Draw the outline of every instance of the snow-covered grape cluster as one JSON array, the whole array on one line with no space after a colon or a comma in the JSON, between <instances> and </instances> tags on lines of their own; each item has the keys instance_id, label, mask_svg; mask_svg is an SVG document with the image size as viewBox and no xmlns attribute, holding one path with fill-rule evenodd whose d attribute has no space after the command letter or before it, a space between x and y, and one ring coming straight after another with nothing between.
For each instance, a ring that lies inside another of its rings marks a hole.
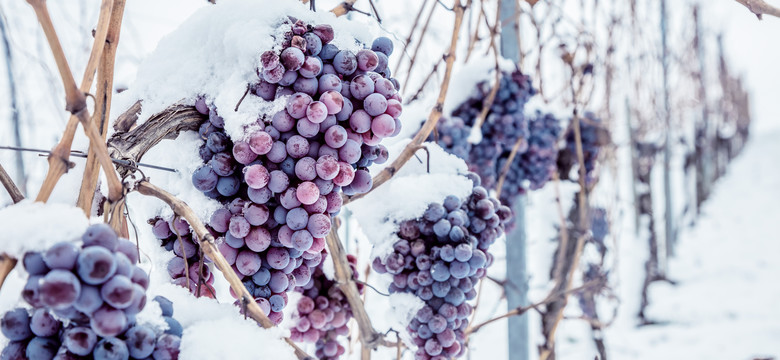
<instances>
[{"instance_id":1,"label":"snow-covered grape cluster","mask_svg":"<svg viewBox=\"0 0 780 360\"><path fill-rule=\"evenodd\" d=\"M529 189L541 188L550 178L554 170L557 153L556 141L561 128L554 116L537 114L529 119L524 112L526 104L536 92L531 83L531 78L518 71L510 73L505 72L502 77L494 100L481 127L482 140L475 144L469 144L468 139L485 106L492 87L490 82L484 81L477 84L473 94L453 111L450 118L442 118L437 125L438 143L447 151L467 161L470 170L479 174L484 188L495 189L514 147L518 145L516 155L507 170L507 174L502 187L501 201L511 206L517 194Z\"/></svg>"},{"instance_id":2,"label":"snow-covered grape cluster","mask_svg":"<svg viewBox=\"0 0 780 360\"><path fill-rule=\"evenodd\" d=\"M197 297L205 296L211 298L215 298L215 291L213 287L214 277L208 264L210 260L201 254L197 241L193 236L192 231L186 220L179 218L173 218L170 222L158 217L150 220L154 236L160 240L163 247L167 250L173 252L176 256L169 261L167 265L168 272L175 284L186 288Z\"/></svg>"},{"instance_id":3,"label":"snow-covered grape cluster","mask_svg":"<svg viewBox=\"0 0 780 360\"><path fill-rule=\"evenodd\" d=\"M600 119L593 112L586 112L580 119L580 129L583 157L585 168L585 182L589 184L595 180L594 173L601 148L610 142L610 136L608 131ZM571 125L565 135L566 145L559 152L557 165L562 179L566 180L570 179L570 173L572 168L578 167L578 160L576 140L574 130Z\"/></svg>"},{"instance_id":4,"label":"snow-covered grape cluster","mask_svg":"<svg viewBox=\"0 0 780 360\"><path fill-rule=\"evenodd\" d=\"M24 268L30 275L21 295L35 310L30 318L25 309L17 309L4 315L2 326L3 334L15 343L4 351L0 359L24 359L15 355L23 351L29 359L52 359L56 354L58 359L81 358L91 354L96 359L127 359L129 355L137 359L144 359L155 353L154 359L171 359L176 357L181 331L180 324L175 335L160 338L135 324L135 317L146 305L146 290L149 284L148 274L136 265L138 258L136 246L127 239L118 238L115 232L107 224L97 224L89 227L81 237L82 243L80 247L74 242L60 242L41 252L29 252L24 255L22 261ZM145 337L137 341L130 341L138 336ZM169 324L179 324L172 318ZM65 327L57 319L64 319Z\"/></svg>"},{"instance_id":5,"label":"snow-covered grape cluster","mask_svg":"<svg viewBox=\"0 0 780 360\"><path fill-rule=\"evenodd\" d=\"M464 335L472 308L466 301L476 298L475 284L486 275L486 269L494 260L488 249L504 231L504 225L511 217L511 210L489 195L486 189L480 185L479 175L468 173L474 185L471 195L463 200L453 195L446 197L442 203L431 203L420 219L406 220L400 224L398 232L400 239L394 245L392 253L384 259L376 258L372 267L379 273L389 273L394 277L389 289L391 293L403 292L415 294L426 303L407 327L418 349L415 355L416 360L441 360L461 356L464 352Z\"/></svg>"},{"instance_id":6,"label":"snow-covered grape cluster","mask_svg":"<svg viewBox=\"0 0 780 360\"><path fill-rule=\"evenodd\" d=\"M224 207L212 214L208 226L220 242L219 248L271 319L278 324L282 319L282 310L287 304L287 292L309 283L312 269L321 263L325 246L324 238L330 231L332 214L338 213L342 204L342 193L349 195L370 191L373 179L366 168L373 163L381 164L388 160L387 149L379 142L384 138L397 135L400 131L401 100L397 81L388 78L387 58L394 48L388 38L376 38L371 48L353 52L341 49L330 43L334 35L330 25L308 25L292 18L285 26L290 27L281 43L281 51L267 51L259 56L258 80L253 93L267 101L283 99L285 108L274 114L258 114L257 130L248 129L243 139L232 141L224 131L224 121L215 107L209 105L204 97L195 102L196 109L210 118L200 126L199 132L205 143L199 150L204 163L191 175L194 188L223 203Z\"/></svg>"},{"instance_id":7,"label":"snow-covered grape cluster","mask_svg":"<svg viewBox=\"0 0 780 360\"><path fill-rule=\"evenodd\" d=\"M338 337L348 335L349 331L347 324L352 317L352 313L348 301L337 285L335 281L326 277L321 266L315 268L309 283L298 289L303 295L297 305L297 319L295 327L291 330L291 338L295 341L302 341L316 343L316 356L322 360L335 360L345 353L345 348L338 342ZM357 278L356 258L352 255L346 255L354 278ZM363 284L357 284L359 292L363 292Z\"/></svg>"}]
</instances>

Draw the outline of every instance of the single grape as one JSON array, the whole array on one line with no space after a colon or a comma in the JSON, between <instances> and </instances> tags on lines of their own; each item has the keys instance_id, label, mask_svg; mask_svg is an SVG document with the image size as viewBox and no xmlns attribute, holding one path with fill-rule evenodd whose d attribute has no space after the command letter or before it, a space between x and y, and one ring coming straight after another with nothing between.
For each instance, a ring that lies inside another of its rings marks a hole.
<instances>
[{"instance_id":1,"label":"single grape","mask_svg":"<svg viewBox=\"0 0 780 360\"><path fill-rule=\"evenodd\" d=\"M111 337L100 340L96 345L93 354L95 360L125 360L130 357L129 350L124 341Z\"/></svg>"}]
</instances>

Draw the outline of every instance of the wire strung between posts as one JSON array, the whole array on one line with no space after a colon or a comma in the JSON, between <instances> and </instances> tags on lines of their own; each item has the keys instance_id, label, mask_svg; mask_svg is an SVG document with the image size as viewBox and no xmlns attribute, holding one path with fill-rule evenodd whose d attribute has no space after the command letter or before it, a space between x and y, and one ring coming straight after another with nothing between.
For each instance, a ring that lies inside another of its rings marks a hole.
<instances>
[{"instance_id":1,"label":"wire strung between posts","mask_svg":"<svg viewBox=\"0 0 780 360\"><path fill-rule=\"evenodd\" d=\"M131 161L111 158L112 162L119 165L132 167L139 166L159 170L171 172L178 172L177 170L160 166L150 164L140 163L135 163ZM20 147L4 146L0 146L0 150L9 150L20 151L33 152L50 155L51 151L39 149L25 148ZM87 154L81 151L75 150L71 150L71 156L83 158L87 158Z\"/></svg>"}]
</instances>

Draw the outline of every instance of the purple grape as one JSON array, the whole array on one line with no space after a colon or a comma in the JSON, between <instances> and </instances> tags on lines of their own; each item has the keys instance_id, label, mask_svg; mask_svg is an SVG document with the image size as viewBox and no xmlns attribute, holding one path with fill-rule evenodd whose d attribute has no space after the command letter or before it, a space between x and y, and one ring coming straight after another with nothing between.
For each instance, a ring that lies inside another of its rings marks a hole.
<instances>
[{"instance_id":1,"label":"purple grape","mask_svg":"<svg viewBox=\"0 0 780 360\"><path fill-rule=\"evenodd\" d=\"M286 108L289 115L296 119L302 118L306 115L306 111L309 105L313 101L309 95L299 92L292 95L288 100ZM285 131L280 129L279 129L281 131Z\"/></svg>"},{"instance_id":2,"label":"purple grape","mask_svg":"<svg viewBox=\"0 0 780 360\"><path fill-rule=\"evenodd\" d=\"M243 169L245 183L251 188L254 189L260 189L265 187L269 183L270 179L270 175L267 169L262 165L254 165L248 166Z\"/></svg>"},{"instance_id":3,"label":"purple grape","mask_svg":"<svg viewBox=\"0 0 780 360\"><path fill-rule=\"evenodd\" d=\"M142 359L151 355L155 349L156 335L152 329L146 326L134 326L133 328L129 329L125 335L130 357L137 359Z\"/></svg>"},{"instance_id":4,"label":"purple grape","mask_svg":"<svg viewBox=\"0 0 780 360\"><path fill-rule=\"evenodd\" d=\"M55 309L64 309L72 305L79 296L81 289L81 283L77 277L71 272L63 270L53 270L42 278L39 289L40 299L45 305Z\"/></svg>"},{"instance_id":5,"label":"purple grape","mask_svg":"<svg viewBox=\"0 0 780 360\"><path fill-rule=\"evenodd\" d=\"M296 158L300 158L304 156L308 153L309 147L309 142L303 137L299 135L293 135L287 142L286 146L287 152L291 157Z\"/></svg>"},{"instance_id":6,"label":"purple grape","mask_svg":"<svg viewBox=\"0 0 780 360\"><path fill-rule=\"evenodd\" d=\"M350 75L354 73L357 69L358 64L355 55L350 52L346 50L342 50L335 55L333 59L333 65L337 72L342 75Z\"/></svg>"},{"instance_id":7,"label":"purple grape","mask_svg":"<svg viewBox=\"0 0 780 360\"><path fill-rule=\"evenodd\" d=\"M342 81L337 75L333 74L325 74L320 77L319 81L318 92L319 94L323 94L328 91L334 91L340 93L342 86Z\"/></svg>"},{"instance_id":8,"label":"purple grape","mask_svg":"<svg viewBox=\"0 0 780 360\"><path fill-rule=\"evenodd\" d=\"M315 78L308 78L301 76L294 82L293 86L293 90L296 92L305 94L311 96L315 96L318 90L318 80Z\"/></svg>"},{"instance_id":9,"label":"purple grape","mask_svg":"<svg viewBox=\"0 0 780 360\"><path fill-rule=\"evenodd\" d=\"M306 138L311 138L319 134L320 128L319 123L315 123L311 121L306 118L301 118L303 119L298 120L296 127L297 133ZM309 149L311 149L315 143L311 143Z\"/></svg>"},{"instance_id":10,"label":"purple grape","mask_svg":"<svg viewBox=\"0 0 780 360\"><path fill-rule=\"evenodd\" d=\"M276 84L265 81L261 79L260 82L254 85L254 94L267 101L272 101L275 97L277 88ZM284 76L279 81L278 79L277 83L283 82L281 81L284 80ZM286 71L283 75L286 75Z\"/></svg>"},{"instance_id":11,"label":"purple grape","mask_svg":"<svg viewBox=\"0 0 780 360\"><path fill-rule=\"evenodd\" d=\"M76 355L82 356L86 356L92 353L93 349L94 349L98 339L96 333L91 329L87 327L73 327L75 328L70 328L65 331L63 337L63 346L70 352Z\"/></svg>"},{"instance_id":12,"label":"purple grape","mask_svg":"<svg viewBox=\"0 0 780 360\"><path fill-rule=\"evenodd\" d=\"M113 251L117 248L118 240L117 235L109 225L102 223L90 225L82 236L83 247L97 246L101 246Z\"/></svg>"},{"instance_id":13,"label":"purple grape","mask_svg":"<svg viewBox=\"0 0 780 360\"><path fill-rule=\"evenodd\" d=\"M291 85L295 83L295 82L298 78L298 74L297 71L291 71L289 70L284 73L281 80L278 83L278 85L286 87ZM282 90L284 89L283 87Z\"/></svg>"},{"instance_id":14,"label":"purple grape","mask_svg":"<svg viewBox=\"0 0 780 360\"><path fill-rule=\"evenodd\" d=\"M371 129L373 133L377 136L381 138L390 137L395 130L395 123L394 119L390 116L386 114L381 114L373 119L371 123Z\"/></svg>"},{"instance_id":15,"label":"purple grape","mask_svg":"<svg viewBox=\"0 0 780 360\"><path fill-rule=\"evenodd\" d=\"M203 192L207 192L215 189L219 178L217 174L213 171L211 167L207 166L202 166L193 172L192 179L193 184L196 189Z\"/></svg>"},{"instance_id":16,"label":"purple grape","mask_svg":"<svg viewBox=\"0 0 780 360\"><path fill-rule=\"evenodd\" d=\"M269 265L274 269L282 269L286 267L290 261L289 254L285 249L277 247L273 247L267 250L266 258Z\"/></svg>"},{"instance_id":17,"label":"purple grape","mask_svg":"<svg viewBox=\"0 0 780 360\"><path fill-rule=\"evenodd\" d=\"M356 56L357 61L358 65L358 69L365 71L371 71L375 70L378 64L378 58L375 52L371 50L364 49L359 51Z\"/></svg>"},{"instance_id":18,"label":"purple grape","mask_svg":"<svg viewBox=\"0 0 780 360\"><path fill-rule=\"evenodd\" d=\"M304 63L305 59L305 55L299 48L289 47L282 51L280 58L281 62L285 69L292 71L298 71Z\"/></svg>"},{"instance_id":19,"label":"purple grape","mask_svg":"<svg viewBox=\"0 0 780 360\"><path fill-rule=\"evenodd\" d=\"M370 115L364 110L357 110L349 117L349 121L350 127L354 132L359 133L363 133L371 129L371 123L372 119Z\"/></svg>"},{"instance_id":20,"label":"purple grape","mask_svg":"<svg viewBox=\"0 0 780 360\"><path fill-rule=\"evenodd\" d=\"M304 157L299 160L295 165L295 174L299 179L307 181L313 180L317 177L316 166L317 162L313 158L309 157Z\"/></svg>"},{"instance_id":21,"label":"purple grape","mask_svg":"<svg viewBox=\"0 0 780 360\"><path fill-rule=\"evenodd\" d=\"M224 209L219 209L212 214L210 219L209 224L215 231L223 233L228 231L229 221L230 223L231 214L228 210Z\"/></svg>"},{"instance_id":22,"label":"purple grape","mask_svg":"<svg viewBox=\"0 0 780 360\"><path fill-rule=\"evenodd\" d=\"M307 56L305 60L301 67L298 71L300 75L305 78L314 78L321 74L323 65L322 60L315 56Z\"/></svg>"},{"instance_id":23,"label":"purple grape","mask_svg":"<svg viewBox=\"0 0 780 360\"><path fill-rule=\"evenodd\" d=\"M251 251L243 250L238 253L236 260L236 266L241 274L247 276L251 276L258 271L262 263L260 256L256 253Z\"/></svg>"},{"instance_id":24,"label":"purple grape","mask_svg":"<svg viewBox=\"0 0 780 360\"><path fill-rule=\"evenodd\" d=\"M5 337L12 341L21 341L29 338L33 336L33 333L30 328L30 316L24 308L17 308L5 313L0 321L0 329Z\"/></svg>"},{"instance_id":25,"label":"purple grape","mask_svg":"<svg viewBox=\"0 0 780 360\"><path fill-rule=\"evenodd\" d=\"M156 346L154 351L152 355L155 360L173 360L178 359L179 354L179 350L181 339L177 336L169 334L164 334L158 338Z\"/></svg>"},{"instance_id":26,"label":"purple grape","mask_svg":"<svg viewBox=\"0 0 780 360\"><path fill-rule=\"evenodd\" d=\"M369 115L373 116L377 116L383 114L387 109L388 102L383 95L378 93L374 93L369 95L365 99L363 108Z\"/></svg>"},{"instance_id":27,"label":"purple grape","mask_svg":"<svg viewBox=\"0 0 780 360\"><path fill-rule=\"evenodd\" d=\"M133 298L133 283L128 277L121 275L117 275L113 277L102 286L100 292L101 296L106 303L118 309L125 309L131 305Z\"/></svg>"},{"instance_id":28,"label":"purple grape","mask_svg":"<svg viewBox=\"0 0 780 360\"><path fill-rule=\"evenodd\" d=\"M51 269L58 269L69 270L74 268L79 252L77 247L73 243L67 242L60 242L51 247L42 255L44 263Z\"/></svg>"},{"instance_id":29,"label":"purple grape","mask_svg":"<svg viewBox=\"0 0 780 360\"><path fill-rule=\"evenodd\" d=\"M374 40L371 48L373 51L380 52L389 57L392 53L394 47L392 42L389 38L385 37L380 37Z\"/></svg>"},{"instance_id":30,"label":"purple grape","mask_svg":"<svg viewBox=\"0 0 780 360\"><path fill-rule=\"evenodd\" d=\"M374 82L369 76L365 75L361 75L354 77L350 83L350 92L353 97L360 100L364 99L369 95L374 92Z\"/></svg>"},{"instance_id":31,"label":"purple grape","mask_svg":"<svg viewBox=\"0 0 780 360\"><path fill-rule=\"evenodd\" d=\"M122 310L116 309L109 306L103 306L94 313L90 320L90 324L93 331L98 335L104 337L111 337L116 336L124 331L127 325L127 318L125 314Z\"/></svg>"},{"instance_id":32,"label":"purple grape","mask_svg":"<svg viewBox=\"0 0 780 360\"><path fill-rule=\"evenodd\" d=\"M41 253L35 252L26 252L23 258L23 265L26 271L31 275L43 275L50 270L44 261Z\"/></svg>"},{"instance_id":33,"label":"purple grape","mask_svg":"<svg viewBox=\"0 0 780 360\"><path fill-rule=\"evenodd\" d=\"M95 360L123 360L129 358L129 350L125 342L116 338L110 337L100 340L96 345L93 354Z\"/></svg>"}]
</instances>

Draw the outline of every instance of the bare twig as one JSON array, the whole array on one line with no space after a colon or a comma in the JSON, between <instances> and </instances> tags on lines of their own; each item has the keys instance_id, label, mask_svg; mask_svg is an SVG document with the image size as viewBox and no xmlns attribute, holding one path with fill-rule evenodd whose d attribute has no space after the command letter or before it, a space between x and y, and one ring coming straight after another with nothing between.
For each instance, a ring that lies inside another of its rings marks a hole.
<instances>
[{"instance_id":1,"label":"bare twig","mask_svg":"<svg viewBox=\"0 0 780 360\"><path fill-rule=\"evenodd\" d=\"M441 57L433 67L431 72L428 74L419 88L411 98L405 101L406 105L418 99L421 94L428 83L438 71L438 67L444 59L446 57Z\"/></svg>"},{"instance_id":2,"label":"bare twig","mask_svg":"<svg viewBox=\"0 0 780 360\"><path fill-rule=\"evenodd\" d=\"M374 178L372 190L380 186L389 180L414 154L416 150L428 137L435 127L442 114L444 102L446 98L450 82L461 27L465 11L471 4L473 0L467 0L465 5L456 4L455 9L455 17L449 50L446 56L446 65L444 77L441 84L438 98L428 118L414 138L391 164L385 168ZM362 197L366 194L363 194L344 199L345 204Z\"/></svg>"},{"instance_id":3,"label":"bare twig","mask_svg":"<svg viewBox=\"0 0 780 360\"><path fill-rule=\"evenodd\" d=\"M484 15L484 8L480 6L480 9L473 34L469 41L469 44L465 60L467 63L479 39L479 35L480 27L479 25Z\"/></svg>"},{"instance_id":4,"label":"bare twig","mask_svg":"<svg viewBox=\"0 0 780 360\"><path fill-rule=\"evenodd\" d=\"M478 331L483 327L490 324L505 318L521 315L528 311L549 303L562 297L565 297L573 293L579 292L589 288L594 285L598 281L590 281L578 287L569 289L564 291L551 292L545 299L536 303L526 306L522 306L509 311L509 312L485 321L470 327L466 330L464 335L467 337L471 334Z\"/></svg>"},{"instance_id":5,"label":"bare twig","mask_svg":"<svg viewBox=\"0 0 780 360\"><path fill-rule=\"evenodd\" d=\"M735 0L739 3L743 5L748 8L751 12L757 16L759 20L762 20L762 16L765 14L777 17L780 17L780 9L767 3L763 0Z\"/></svg>"},{"instance_id":6,"label":"bare twig","mask_svg":"<svg viewBox=\"0 0 780 360\"><path fill-rule=\"evenodd\" d=\"M201 248L206 256L210 258L229 283L235 294L239 295L246 305L246 314L264 328L270 328L275 326L255 301L227 261L217 248L214 238L189 206L169 193L145 180L136 183L136 190L143 195L156 197L169 205L176 214L186 219L191 226ZM284 339L294 349L296 356L300 359L309 359L309 356L289 339Z\"/></svg>"},{"instance_id":7,"label":"bare twig","mask_svg":"<svg viewBox=\"0 0 780 360\"><path fill-rule=\"evenodd\" d=\"M423 0L420 8L415 17L415 19L412 24L412 27L407 37L404 42L403 47L401 50L401 54L405 54L409 44L411 41L422 14L429 0ZM394 74L398 72L402 63L403 62L399 61L396 66L393 72Z\"/></svg>"},{"instance_id":8,"label":"bare twig","mask_svg":"<svg viewBox=\"0 0 780 360\"><path fill-rule=\"evenodd\" d=\"M423 42L432 18L434 12L436 8L435 4L431 8L429 12L422 28L416 45L411 58L408 68L406 76L406 80L402 89L402 93L405 93L408 85L411 78L410 76L414 67L415 63ZM396 71L396 76L400 75Z\"/></svg>"},{"instance_id":9,"label":"bare twig","mask_svg":"<svg viewBox=\"0 0 780 360\"><path fill-rule=\"evenodd\" d=\"M98 76L96 100L92 123L97 126L102 142L105 143L108 128L107 123L110 112L110 108L113 89L113 79L115 59L118 44L125 4L125 0L115 0L111 8L111 15L105 38L104 49L98 71ZM77 205L89 216L91 209L99 175L98 163L94 149L90 148L78 198Z\"/></svg>"},{"instance_id":10,"label":"bare twig","mask_svg":"<svg viewBox=\"0 0 780 360\"><path fill-rule=\"evenodd\" d=\"M0 181L3 185L11 197L12 201L15 203L17 203L24 199L24 196L8 174L0 163Z\"/></svg>"}]
</instances>

